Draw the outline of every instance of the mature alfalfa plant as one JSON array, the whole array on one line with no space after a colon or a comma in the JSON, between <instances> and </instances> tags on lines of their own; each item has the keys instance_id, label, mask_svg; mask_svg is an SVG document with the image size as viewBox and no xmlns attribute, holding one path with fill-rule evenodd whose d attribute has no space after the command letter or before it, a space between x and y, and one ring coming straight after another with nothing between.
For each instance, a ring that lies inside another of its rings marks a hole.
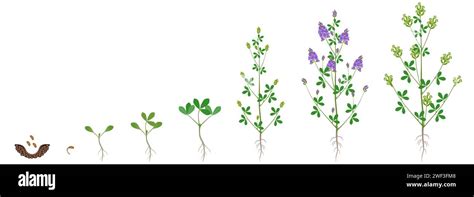
<instances>
[{"instance_id":1,"label":"mature alfalfa plant","mask_svg":"<svg viewBox=\"0 0 474 197\"><path fill-rule=\"evenodd\" d=\"M409 84L415 85L416 89L415 93L417 98L413 99L419 106L419 112L413 108L408 107L407 102L411 100L407 89L404 90L396 88L393 80L393 76L389 74L385 74L384 81L393 89L399 100L395 110L405 114L407 110L421 127L421 133L415 139L420 147L421 155L421 160L423 160L424 155L427 151L428 144L427 139L429 136L426 132L425 128L433 119L437 122L446 118L444 114L444 106L446 102L450 97L453 90L462 80L460 76L454 77L452 86L448 93L440 91L437 94L438 98L434 103L429 89L440 85L447 79L442 72L443 68L450 63L452 56L450 52L441 55L439 68L433 77L426 77L426 69L434 66L426 64L425 57L430 54L427 44L430 35L433 29L437 27L438 18L434 16L425 21L423 17L425 14L425 8L420 2L415 6L416 10L416 15L410 16L404 14L402 18L403 23L410 31L414 39L414 43L410 49L410 56L407 60L402 58L403 52L400 46L393 45L391 50L396 58L399 59L403 67L401 80ZM436 83L436 86L431 85Z\"/></svg>"},{"instance_id":2,"label":"mature alfalfa plant","mask_svg":"<svg viewBox=\"0 0 474 197\"><path fill-rule=\"evenodd\" d=\"M342 53L342 49L347 47L349 43L349 39L348 28L340 33L338 31L341 22L337 17L337 12L333 10L332 21L326 25L319 21L318 33L322 42L328 45L329 51L327 57L328 61L325 63L326 56L322 56L320 60L317 54L313 49L309 48L308 53L308 59L310 64L316 67L318 78L315 85L330 92L330 101L325 100L321 90L316 89L314 96L308 87L308 81L303 77L302 81L313 103L313 110L311 113L319 118L323 115L335 130L335 136L331 138L331 142L334 147L335 157L336 161L342 146L341 140L343 139L340 133L342 128L347 122L351 125L359 121L356 111L360 108L360 104L364 95L367 91L368 87L367 85L362 88L362 93L356 103L356 90L354 89L353 80L357 72L361 72L363 65L363 59L360 55L353 63L351 67L347 61L345 66L337 66L344 63ZM342 118L344 113L340 113L341 109L340 102L345 97L349 99L345 99L346 105L345 113L348 117ZM330 105L331 109L330 113L324 111L323 107Z\"/></svg>"}]
</instances>

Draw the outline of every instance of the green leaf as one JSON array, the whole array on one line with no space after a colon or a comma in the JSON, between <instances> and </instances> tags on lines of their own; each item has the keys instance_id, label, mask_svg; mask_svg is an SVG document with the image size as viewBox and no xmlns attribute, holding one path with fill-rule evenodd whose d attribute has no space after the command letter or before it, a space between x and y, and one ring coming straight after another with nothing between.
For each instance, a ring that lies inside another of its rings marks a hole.
<instances>
[{"instance_id":1,"label":"green leaf","mask_svg":"<svg viewBox=\"0 0 474 197\"><path fill-rule=\"evenodd\" d=\"M111 125L109 125L105 130L104 132L108 132L112 130L114 127Z\"/></svg>"},{"instance_id":2,"label":"green leaf","mask_svg":"<svg viewBox=\"0 0 474 197\"><path fill-rule=\"evenodd\" d=\"M408 72L404 70L403 72L404 74L401 78L401 80L405 80L409 83L411 83L411 78Z\"/></svg>"},{"instance_id":3,"label":"green leaf","mask_svg":"<svg viewBox=\"0 0 474 197\"><path fill-rule=\"evenodd\" d=\"M131 125L131 127L136 129L141 130L139 126L136 122L132 122Z\"/></svg>"},{"instance_id":4,"label":"green leaf","mask_svg":"<svg viewBox=\"0 0 474 197\"><path fill-rule=\"evenodd\" d=\"M446 117L441 113L443 113L443 109L440 109L437 114L435 120L437 122L441 119L446 119Z\"/></svg>"},{"instance_id":5,"label":"green leaf","mask_svg":"<svg viewBox=\"0 0 474 197\"><path fill-rule=\"evenodd\" d=\"M320 117L320 113L319 109L315 106L313 106L313 112L312 110L311 115L316 115L319 119Z\"/></svg>"},{"instance_id":6,"label":"green leaf","mask_svg":"<svg viewBox=\"0 0 474 197\"><path fill-rule=\"evenodd\" d=\"M155 116L155 112L151 112L148 117L148 120L152 120Z\"/></svg>"},{"instance_id":7,"label":"green leaf","mask_svg":"<svg viewBox=\"0 0 474 197\"><path fill-rule=\"evenodd\" d=\"M93 129L89 126L85 126L85 130L89 132L93 133Z\"/></svg>"},{"instance_id":8,"label":"green leaf","mask_svg":"<svg viewBox=\"0 0 474 197\"><path fill-rule=\"evenodd\" d=\"M241 115L241 120L240 118L239 123L244 123L242 124L246 125L248 124L247 120L244 115Z\"/></svg>"},{"instance_id":9,"label":"green leaf","mask_svg":"<svg viewBox=\"0 0 474 197\"><path fill-rule=\"evenodd\" d=\"M274 122L274 126L278 126L276 125L281 124L284 122L281 120L281 116L279 115L278 115L275 120Z\"/></svg>"},{"instance_id":10,"label":"green leaf","mask_svg":"<svg viewBox=\"0 0 474 197\"><path fill-rule=\"evenodd\" d=\"M155 126L155 122L151 121L146 121L147 124L153 127Z\"/></svg>"},{"instance_id":11,"label":"green leaf","mask_svg":"<svg viewBox=\"0 0 474 197\"><path fill-rule=\"evenodd\" d=\"M404 105L403 106L402 102L398 101L398 108L397 106L395 110L397 111L401 111L403 115L404 114L405 114L406 111Z\"/></svg>"},{"instance_id":12,"label":"green leaf","mask_svg":"<svg viewBox=\"0 0 474 197\"><path fill-rule=\"evenodd\" d=\"M397 95L404 100L409 100L409 96L408 98L407 93L408 93L407 90L402 91L404 92L397 91Z\"/></svg>"},{"instance_id":13,"label":"green leaf","mask_svg":"<svg viewBox=\"0 0 474 197\"><path fill-rule=\"evenodd\" d=\"M212 114L212 110L210 106L205 106L202 110L201 108L201 112L205 115L209 115Z\"/></svg>"},{"instance_id":14,"label":"green leaf","mask_svg":"<svg viewBox=\"0 0 474 197\"><path fill-rule=\"evenodd\" d=\"M202 102L200 107L203 108L205 108L207 105L208 107L208 105L210 101L207 97L206 99L202 100L204 101Z\"/></svg>"},{"instance_id":15,"label":"green leaf","mask_svg":"<svg viewBox=\"0 0 474 197\"><path fill-rule=\"evenodd\" d=\"M142 119L146 121L147 119L147 117L145 113L143 111L141 114Z\"/></svg>"},{"instance_id":16,"label":"green leaf","mask_svg":"<svg viewBox=\"0 0 474 197\"><path fill-rule=\"evenodd\" d=\"M188 114L185 108L181 106L180 105L179 110L180 112L185 115L189 115Z\"/></svg>"},{"instance_id":17,"label":"green leaf","mask_svg":"<svg viewBox=\"0 0 474 197\"><path fill-rule=\"evenodd\" d=\"M441 71L437 73L436 78L436 84L439 85L440 85L441 81L445 81L446 79L443 75L442 77L442 72Z\"/></svg>"},{"instance_id":18,"label":"green leaf","mask_svg":"<svg viewBox=\"0 0 474 197\"><path fill-rule=\"evenodd\" d=\"M350 121L351 126L354 122L359 122L359 119L357 117L357 113L355 113L351 116Z\"/></svg>"},{"instance_id":19,"label":"green leaf","mask_svg":"<svg viewBox=\"0 0 474 197\"><path fill-rule=\"evenodd\" d=\"M188 115L192 113L194 111L195 107L195 105L194 107L191 103L187 103L186 106L186 115Z\"/></svg>"},{"instance_id":20,"label":"green leaf","mask_svg":"<svg viewBox=\"0 0 474 197\"><path fill-rule=\"evenodd\" d=\"M158 128L162 126L162 122L156 122L154 126L153 127L154 129Z\"/></svg>"},{"instance_id":21,"label":"green leaf","mask_svg":"<svg viewBox=\"0 0 474 197\"><path fill-rule=\"evenodd\" d=\"M349 84L345 92L346 96L350 95L348 94L352 94L356 91L352 88L353 86L353 84Z\"/></svg>"},{"instance_id":22,"label":"green leaf","mask_svg":"<svg viewBox=\"0 0 474 197\"><path fill-rule=\"evenodd\" d=\"M278 99L275 97L275 93L272 93L269 95L268 102L269 103L273 102L271 101L275 101Z\"/></svg>"},{"instance_id":23,"label":"green leaf","mask_svg":"<svg viewBox=\"0 0 474 197\"><path fill-rule=\"evenodd\" d=\"M194 99L193 102L194 106L198 108L200 108L200 104L198 99Z\"/></svg>"},{"instance_id":24,"label":"green leaf","mask_svg":"<svg viewBox=\"0 0 474 197\"><path fill-rule=\"evenodd\" d=\"M217 106L214 110L212 114L214 115L218 114L221 110L221 106Z\"/></svg>"}]
</instances>

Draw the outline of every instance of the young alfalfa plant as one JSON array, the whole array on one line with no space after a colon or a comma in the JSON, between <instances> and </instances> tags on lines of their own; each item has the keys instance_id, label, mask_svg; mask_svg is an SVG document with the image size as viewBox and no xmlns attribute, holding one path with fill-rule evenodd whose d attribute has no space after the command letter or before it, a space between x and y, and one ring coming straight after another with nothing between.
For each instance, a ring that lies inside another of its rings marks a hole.
<instances>
[{"instance_id":1,"label":"young alfalfa plant","mask_svg":"<svg viewBox=\"0 0 474 197\"><path fill-rule=\"evenodd\" d=\"M411 99L418 103L420 112L408 107L407 103L410 99L408 90L397 89L393 81L393 76L389 74L385 74L384 81L393 89L399 100L395 110L404 114L408 111L419 124L421 127L421 133L415 139L420 147L422 161L426 150L428 136L425 131L425 127L431 122L433 118L437 122L446 118L443 107L453 90L462 80L460 76L454 77L452 86L448 93L442 92L437 93L438 98L434 103L429 90L434 83L438 86L447 79L442 72L442 68L449 64L452 57L450 52L443 54L440 59L440 66L438 70L432 78L425 75L426 69L423 61L426 56L431 55L426 44L431 32L437 25L438 20L436 16L431 17L425 22L423 17L425 13L425 8L420 2L415 6L417 14L413 16L403 15L402 20L404 24L411 32L415 42L410 49L410 56L407 60L402 58L403 50L398 46L393 45L391 50L396 58L400 60L403 67L401 80L409 84L414 84L416 87L416 93L418 98Z\"/></svg>"},{"instance_id":2,"label":"young alfalfa plant","mask_svg":"<svg viewBox=\"0 0 474 197\"><path fill-rule=\"evenodd\" d=\"M256 71L256 82L254 77L248 77L241 71L241 76L244 80L245 84L243 88L242 94L248 97L251 97L255 99L256 112L252 113L250 106L243 106L241 101L237 101L238 106L242 111L241 118L239 122L245 125L249 124L260 134L256 144L259 155L259 159L261 159L265 147L263 143L266 142L262 137L263 133L272 125L276 126L283 123L280 115L280 109L284 106L284 102L282 101L279 106L270 107L270 112L269 123L265 122L262 113L264 104L268 103L270 105L276 103L277 99L274 89L278 83L278 79L275 79L272 84L264 84L262 81L262 75L267 72L266 68L264 64L269 49L269 45L264 45L263 40L264 36L260 34L261 32L260 26L257 29L257 37L252 40L252 44L246 42L246 46L253 60L252 70ZM255 116L255 121L251 120L250 117L253 113Z\"/></svg>"},{"instance_id":3,"label":"young alfalfa plant","mask_svg":"<svg viewBox=\"0 0 474 197\"><path fill-rule=\"evenodd\" d=\"M141 114L142 119L145 121L143 128L139 128L141 127L135 122L131 122L131 127L141 131L144 134L146 143L147 144L147 148L145 152L145 154L148 154L148 158L150 162L153 153L155 153L155 152L151 146L148 139L148 136L153 130L158 128L162 126L162 122L157 121L155 122L152 120L155 116L155 112L151 112L148 116L143 112Z\"/></svg>"},{"instance_id":4,"label":"young alfalfa plant","mask_svg":"<svg viewBox=\"0 0 474 197\"><path fill-rule=\"evenodd\" d=\"M93 131L93 129L89 126L85 126L85 130L89 132L94 134L97 137L99 146L100 146L100 149L98 153L102 162L105 155L107 153L103 147L101 141L101 137L106 133L112 131L114 127L111 125L109 125L102 133L98 132L97 133Z\"/></svg>"},{"instance_id":5,"label":"young alfalfa plant","mask_svg":"<svg viewBox=\"0 0 474 197\"><path fill-rule=\"evenodd\" d=\"M356 90L354 89L353 80L357 72L360 72L363 67L363 59L360 55L351 66L347 62L345 66L337 67L344 62L343 57L341 53L344 46L348 47L349 39L348 28L341 33L337 31L341 21L337 17L337 12L333 11L332 19L331 23L324 25L321 21L319 24L318 33L321 39L321 42L325 42L329 48L329 52L327 57L328 61L325 63L326 57L322 56L320 61L316 52L309 48L308 60L310 64L315 66L318 74L316 85L323 89L330 91L329 101L325 100L319 89L316 90L314 96L310 91L307 84L307 80L303 78L302 81L314 105L311 114L319 118L323 115L335 129L335 137L332 137L330 141L334 147L336 161L342 146L341 140L343 139L340 134L341 129L347 122L351 125L360 121L356 112L360 107L360 104L364 95L368 89L367 85L362 88L362 93L356 103ZM343 97L349 98L343 110L340 102ZM330 113L324 112L323 107L328 106L330 102L332 104ZM342 109L345 113L339 113ZM343 114L348 117L342 118Z\"/></svg>"},{"instance_id":6,"label":"young alfalfa plant","mask_svg":"<svg viewBox=\"0 0 474 197\"><path fill-rule=\"evenodd\" d=\"M193 121L198 127L198 131L199 137L201 144L199 148L198 147L198 151L202 152L202 160L203 162L206 156L206 151L211 151L205 143L202 137L201 128L211 117L217 114L221 111L221 107L217 105L214 109L209 105L210 101L208 97L201 102L197 99L193 100L192 104L188 102L185 106L181 106L179 107L179 111L193 120ZM199 109L197 111L197 117L196 119L191 116L195 109ZM204 116L207 118L202 117L200 116Z\"/></svg>"}]
</instances>

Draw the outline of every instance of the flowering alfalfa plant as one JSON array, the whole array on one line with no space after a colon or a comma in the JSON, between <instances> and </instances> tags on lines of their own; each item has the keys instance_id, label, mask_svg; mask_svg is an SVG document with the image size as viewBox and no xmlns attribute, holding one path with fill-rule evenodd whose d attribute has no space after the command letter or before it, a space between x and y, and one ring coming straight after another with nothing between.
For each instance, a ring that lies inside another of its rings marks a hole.
<instances>
[{"instance_id":1,"label":"flowering alfalfa plant","mask_svg":"<svg viewBox=\"0 0 474 197\"><path fill-rule=\"evenodd\" d=\"M361 72L363 68L363 57L361 56L355 59L352 65L347 62L343 65L344 60L341 52L344 47L349 45L349 30L345 29L340 33L337 32L341 22L337 17L337 12L333 11L332 19L331 23L325 25L320 21L318 25L318 33L322 42L326 43L329 48L329 52L327 56L322 55L321 60L313 49L309 48L308 53L308 59L310 64L316 67L318 75L318 79L315 85L324 90L329 90L330 96L325 99L319 88L313 94L308 87L308 81L303 77L302 81L314 105L311 114L319 117L324 116L335 129L335 136L331 138L331 142L334 147L336 161L342 146L341 140L343 139L340 134L341 129L348 123L351 125L359 121L356 111L358 110L363 97L368 89L367 85L362 88L362 93L358 96L354 87L353 80L357 72ZM341 100L345 97L348 100L344 106ZM323 108L330 108L330 112L323 110ZM332 105L328 106L330 102Z\"/></svg>"},{"instance_id":2,"label":"flowering alfalfa plant","mask_svg":"<svg viewBox=\"0 0 474 197\"><path fill-rule=\"evenodd\" d=\"M255 141L259 155L260 160L264 152L264 142L266 142L262 137L263 133L272 125L276 126L284 122L281 120L280 111L284 104L283 100L278 106L277 102L277 98L274 90L278 83L278 79L276 79L271 83L264 83L262 77L267 71L264 63L270 46L263 44L264 35L261 35L261 30L259 26L257 29L257 37L252 40L252 44L246 42L246 46L253 60L252 70L256 71L256 77L246 76L242 71L241 73L244 83L242 94L248 97L251 97L255 99L255 108L242 104L241 101L237 101L238 107L241 108L242 112L239 122L245 125L250 124L259 134L259 138ZM266 103L269 109L269 115L268 119L263 117L264 110L264 106ZM252 109L256 111L252 113ZM268 105L272 105L272 104L276 106L269 106ZM251 118L252 116L256 119Z\"/></svg>"},{"instance_id":3,"label":"flowering alfalfa plant","mask_svg":"<svg viewBox=\"0 0 474 197\"><path fill-rule=\"evenodd\" d=\"M409 84L415 84L416 88L415 94L417 98L411 99L419 105L412 108L408 107L407 103L410 99L408 90L397 89L393 80L393 76L389 74L385 74L384 81L392 88L399 100L395 110L405 114L407 110L419 124L421 127L421 133L415 139L420 147L421 155L421 160L426 152L427 140L428 136L425 131L425 127L434 119L437 122L446 118L443 107L453 90L462 80L460 76L454 77L452 86L448 93L439 91L435 94L438 98L434 100L430 92L430 88L440 86L446 79L442 72L443 68L450 63L452 56L450 52L441 55L440 60L440 65L438 70L433 77L425 77L426 68L423 61L426 56L430 55L427 45L428 39L432 30L436 28L438 20L436 16L430 17L427 22L423 17L425 13L425 8L420 2L415 6L417 14L413 16L403 15L402 20L405 26L410 29L415 41L410 50L410 56L406 59L402 58L403 51L399 46L393 45L391 49L395 57L401 61L403 68L401 80Z\"/></svg>"},{"instance_id":4,"label":"flowering alfalfa plant","mask_svg":"<svg viewBox=\"0 0 474 197\"><path fill-rule=\"evenodd\" d=\"M153 153L155 153L155 152L151 146L148 139L148 136L153 130L158 128L162 126L162 122L156 121L156 122L152 120L155 116L155 112L151 112L149 115L145 115L147 114L143 112L142 111L141 116L145 123L143 124L143 128L140 127L136 122L132 122L131 125L132 128L139 130L144 134L146 143L147 145L147 150L146 148L145 154L149 153L148 154L148 158L150 162Z\"/></svg>"},{"instance_id":5,"label":"flowering alfalfa plant","mask_svg":"<svg viewBox=\"0 0 474 197\"><path fill-rule=\"evenodd\" d=\"M202 152L202 160L203 162L206 156L206 151L211 151L208 147L204 142L201 132L201 127L213 116L217 114L221 111L221 107L219 106L218 106L213 109L212 108L209 104L211 99L207 98L201 102L197 99L194 99L192 104L188 102L185 106L180 106L179 109L180 112L185 115L192 119L194 123L198 126L198 131L199 137L201 144L199 148L198 147L198 151ZM191 116L195 109L197 109L197 114L196 119ZM205 119L203 118L206 117Z\"/></svg>"}]
</instances>

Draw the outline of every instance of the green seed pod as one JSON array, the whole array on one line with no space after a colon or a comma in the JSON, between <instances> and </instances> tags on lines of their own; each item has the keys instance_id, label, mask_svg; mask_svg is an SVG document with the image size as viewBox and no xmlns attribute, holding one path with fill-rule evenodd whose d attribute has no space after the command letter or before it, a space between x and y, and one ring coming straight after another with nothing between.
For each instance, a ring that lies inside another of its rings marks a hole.
<instances>
[{"instance_id":1,"label":"green seed pod","mask_svg":"<svg viewBox=\"0 0 474 197\"><path fill-rule=\"evenodd\" d=\"M402 18L402 22L403 21L405 26L410 27L412 26L413 22L412 18L411 17L406 15L405 13Z\"/></svg>"},{"instance_id":2,"label":"green seed pod","mask_svg":"<svg viewBox=\"0 0 474 197\"><path fill-rule=\"evenodd\" d=\"M269 47L268 43L265 47L265 51L268 51Z\"/></svg>"},{"instance_id":3,"label":"green seed pod","mask_svg":"<svg viewBox=\"0 0 474 197\"><path fill-rule=\"evenodd\" d=\"M279 79L275 79L273 83L275 85L277 85L279 81L277 80Z\"/></svg>"},{"instance_id":4,"label":"green seed pod","mask_svg":"<svg viewBox=\"0 0 474 197\"><path fill-rule=\"evenodd\" d=\"M280 108L283 108L285 104L285 102L283 100L280 104Z\"/></svg>"},{"instance_id":5,"label":"green seed pod","mask_svg":"<svg viewBox=\"0 0 474 197\"><path fill-rule=\"evenodd\" d=\"M446 53L448 54L443 54L441 58L440 59L442 65L446 65L450 63L450 61L452 58L452 56L450 52Z\"/></svg>"},{"instance_id":6,"label":"green seed pod","mask_svg":"<svg viewBox=\"0 0 474 197\"><path fill-rule=\"evenodd\" d=\"M416 6L416 14L420 17L424 15L425 13L425 6L422 5L420 1Z\"/></svg>"},{"instance_id":7,"label":"green seed pod","mask_svg":"<svg viewBox=\"0 0 474 197\"><path fill-rule=\"evenodd\" d=\"M259 27L257 27L257 34L260 34L261 30L261 28Z\"/></svg>"},{"instance_id":8,"label":"green seed pod","mask_svg":"<svg viewBox=\"0 0 474 197\"><path fill-rule=\"evenodd\" d=\"M246 46L249 50L251 47L250 43L247 42L246 45Z\"/></svg>"},{"instance_id":9,"label":"green seed pod","mask_svg":"<svg viewBox=\"0 0 474 197\"><path fill-rule=\"evenodd\" d=\"M401 57L403 53L402 49L398 46L392 45L391 51L392 51L394 56L398 58L399 58Z\"/></svg>"},{"instance_id":10,"label":"green seed pod","mask_svg":"<svg viewBox=\"0 0 474 197\"><path fill-rule=\"evenodd\" d=\"M462 80L461 76L456 76L458 77L454 77L453 81L454 85L457 85L462 82Z\"/></svg>"},{"instance_id":11,"label":"green seed pod","mask_svg":"<svg viewBox=\"0 0 474 197\"><path fill-rule=\"evenodd\" d=\"M237 103L238 107L242 107L242 105L241 101L238 100Z\"/></svg>"},{"instance_id":12,"label":"green seed pod","mask_svg":"<svg viewBox=\"0 0 474 197\"><path fill-rule=\"evenodd\" d=\"M420 54L420 49L417 44L414 44L410 49L411 53L411 57L414 59L418 58Z\"/></svg>"},{"instance_id":13,"label":"green seed pod","mask_svg":"<svg viewBox=\"0 0 474 197\"><path fill-rule=\"evenodd\" d=\"M432 103L432 97L430 93L428 92L425 96L424 94L422 101L423 99L423 105L428 106Z\"/></svg>"},{"instance_id":14,"label":"green seed pod","mask_svg":"<svg viewBox=\"0 0 474 197\"><path fill-rule=\"evenodd\" d=\"M245 78L245 73L243 72L241 72L240 75L242 78Z\"/></svg>"},{"instance_id":15,"label":"green seed pod","mask_svg":"<svg viewBox=\"0 0 474 197\"><path fill-rule=\"evenodd\" d=\"M433 16L431 19L430 17L427 23L427 24L430 29L434 29L437 25L438 20L436 16Z\"/></svg>"},{"instance_id":16,"label":"green seed pod","mask_svg":"<svg viewBox=\"0 0 474 197\"><path fill-rule=\"evenodd\" d=\"M391 75L385 74L384 80L386 81L387 85L392 86L393 85L392 81L393 83L393 76Z\"/></svg>"}]
</instances>

